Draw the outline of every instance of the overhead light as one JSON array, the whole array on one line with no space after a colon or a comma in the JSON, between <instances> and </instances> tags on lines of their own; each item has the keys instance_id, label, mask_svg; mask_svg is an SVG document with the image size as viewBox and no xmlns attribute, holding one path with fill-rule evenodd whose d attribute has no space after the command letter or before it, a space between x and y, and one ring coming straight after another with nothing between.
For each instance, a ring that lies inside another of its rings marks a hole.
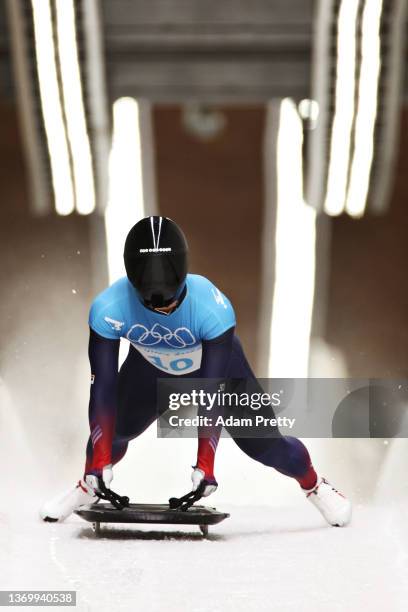
<instances>
[{"instance_id":1,"label":"overhead light","mask_svg":"<svg viewBox=\"0 0 408 612\"><path fill-rule=\"evenodd\" d=\"M275 276L270 330L268 376L273 377L307 377L308 373L310 339L314 296L315 270L315 228L316 214L314 209L306 205L303 199L303 167L302 154L303 132L302 123L293 100L285 99L281 101L277 142L277 198L275 248Z\"/></svg>"},{"instance_id":2,"label":"overhead light","mask_svg":"<svg viewBox=\"0 0 408 612\"><path fill-rule=\"evenodd\" d=\"M36 57L40 94L43 118L49 152L56 211L62 215L67 215L73 212L75 203L70 165L69 150L65 132L62 104L60 98L56 63L55 59L56 55L55 51L52 23L51 8L49 0L32 0Z\"/></svg>"},{"instance_id":3,"label":"overhead light","mask_svg":"<svg viewBox=\"0 0 408 612\"><path fill-rule=\"evenodd\" d=\"M335 98L335 109L331 134L327 187L324 209L329 215L338 215L343 211L345 206L349 167L351 138L354 114L356 55L356 41L357 15L359 0L342 0L339 11L337 26L337 52Z\"/></svg>"},{"instance_id":4,"label":"overhead light","mask_svg":"<svg viewBox=\"0 0 408 612\"><path fill-rule=\"evenodd\" d=\"M204 142L209 142L216 139L224 130L226 125L226 117L223 112L215 108L203 104L193 103L183 106L182 117L183 125L187 132Z\"/></svg>"},{"instance_id":5,"label":"overhead light","mask_svg":"<svg viewBox=\"0 0 408 612\"><path fill-rule=\"evenodd\" d=\"M73 0L55 0L56 5L58 49L61 73L62 89L68 137L71 151L75 193L76 209L81 214L90 214L95 208L95 194L93 169L90 142L88 137L81 81L80 68L78 57L77 40L75 21L75 9Z\"/></svg>"},{"instance_id":6,"label":"overhead light","mask_svg":"<svg viewBox=\"0 0 408 612\"><path fill-rule=\"evenodd\" d=\"M314 124L317 122L319 114L319 105L316 100L308 99L304 99L299 102L298 106L298 110L299 114L303 120L312 122L310 124Z\"/></svg>"},{"instance_id":7,"label":"overhead light","mask_svg":"<svg viewBox=\"0 0 408 612\"><path fill-rule=\"evenodd\" d=\"M378 102L378 86L381 64L381 49L380 30L382 6L382 0L366 0L362 18L360 79L359 80L357 113L355 121L355 142L351 165L349 188L347 195L346 210L351 216L360 217L364 214L367 200L374 146L374 133Z\"/></svg>"},{"instance_id":8,"label":"overhead light","mask_svg":"<svg viewBox=\"0 0 408 612\"><path fill-rule=\"evenodd\" d=\"M129 97L117 99L113 106L113 137L109 163L109 196L108 205L105 212L105 223L107 243L108 269L110 284L125 274L123 259L123 251L125 239L129 230L137 221L145 216L144 196L143 191L141 146L139 119L139 108L136 100Z\"/></svg>"}]
</instances>

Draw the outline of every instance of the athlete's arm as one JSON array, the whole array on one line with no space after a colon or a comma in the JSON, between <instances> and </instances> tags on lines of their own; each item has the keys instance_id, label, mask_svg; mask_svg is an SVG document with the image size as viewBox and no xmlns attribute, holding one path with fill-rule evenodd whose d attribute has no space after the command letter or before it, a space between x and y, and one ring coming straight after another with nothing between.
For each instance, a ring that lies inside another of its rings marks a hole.
<instances>
[{"instance_id":1,"label":"athlete's arm","mask_svg":"<svg viewBox=\"0 0 408 612\"><path fill-rule=\"evenodd\" d=\"M231 355L232 345L235 327L232 327L221 335L211 340L202 340L201 378L221 379L211 390L214 392L218 391L220 385L227 375L227 371ZM214 464L215 454L222 428L223 427L213 425L210 427L198 427L198 449L196 469L201 470L204 474L205 480L212 484L217 484L214 475ZM220 412L219 408L215 407L211 413L213 424L216 420Z\"/></svg>"},{"instance_id":2,"label":"athlete's arm","mask_svg":"<svg viewBox=\"0 0 408 612\"><path fill-rule=\"evenodd\" d=\"M90 328L89 347L88 351L92 378L89 407L89 420L93 449L92 462L87 467L87 474L101 475L103 467L111 464L111 454L115 423L117 403L118 360L120 340L104 338Z\"/></svg>"}]
</instances>

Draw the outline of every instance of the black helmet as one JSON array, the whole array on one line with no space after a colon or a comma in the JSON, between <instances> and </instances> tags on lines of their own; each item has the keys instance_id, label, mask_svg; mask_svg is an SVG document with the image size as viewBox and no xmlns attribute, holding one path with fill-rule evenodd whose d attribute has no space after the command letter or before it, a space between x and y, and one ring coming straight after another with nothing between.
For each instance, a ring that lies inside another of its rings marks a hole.
<instances>
[{"instance_id":1,"label":"black helmet","mask_svg":"<svg viewBox=\"0 0 408 612\"><path fill-rule=\"evenodd\" d=\"M137 290L145 305L150 308L169 306L179 295L184 285L187 273L187 261L188 247L186 239L180 228L169 218L157 216L151 216L143 219L133 226L126 239L124 251L124 259L127 276L132 284Z\"/></svg>"}]
</instances>

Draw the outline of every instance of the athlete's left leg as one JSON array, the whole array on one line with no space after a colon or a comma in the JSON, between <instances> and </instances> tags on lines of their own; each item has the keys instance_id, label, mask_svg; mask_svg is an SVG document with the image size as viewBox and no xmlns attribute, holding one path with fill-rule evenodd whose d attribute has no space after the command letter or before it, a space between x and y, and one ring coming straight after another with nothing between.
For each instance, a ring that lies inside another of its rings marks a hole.
<instances>
[{"instance_id":1,"label":"athlete's left leg","mask_svg":"<svg viewBox=\"0 0 408 612\"><path fill-rule=\"evenodd\" d=\"M274 468L280 472L297 480L309 499L324 517L328 523L334 526L342 526L347 525L351 517L351 504L348 500L323 478L318 478L305 445L297 438L281 435L277 429L273 433L273 437L263 438L242 438L235 436L233 430L230 431L231 435L236 443L247 455L263 464ZM247 361L239 340L235 336L229 371L228 378L246 379L255 391L262 391ZM269 410L273 413L272 405Z\"/></svg>"},{"instance_id":2,"label":"athlete's left leg","mask_svg":"<svg viewBox=\"0 0 408 612\"><path fill-rule=\"evenodd\" d=\"M281 435L277 428L273 437L263 438L247 438L233 437L235 442L243 452L253 459L282 473L297 480L303 489L312 489L317 481L317 475L313 467L309 453L305 445L297 438ZM235 335L234 339L228 374L228 378L244 379L249 380L256 390L262 392L257 382L254 374L246 358L239 339ZM273 416L273 410L271 405L269 416Z\"/></svg>"},{"instance_id":3,"label":"athlete's left leg","mask_svg":"<svg viewBox=\"0 0 408 612\"><path fill-rule=\"evenodd\" d=\"M285 475L294 478L304 490L311 490L316 484L317 480L317 475L313 467L308 450L304 444L297 438L285 436L274 438L234 438L235 442L243 452L253 459L265 465L273 468Z\"/></svg>"}]
</instances>

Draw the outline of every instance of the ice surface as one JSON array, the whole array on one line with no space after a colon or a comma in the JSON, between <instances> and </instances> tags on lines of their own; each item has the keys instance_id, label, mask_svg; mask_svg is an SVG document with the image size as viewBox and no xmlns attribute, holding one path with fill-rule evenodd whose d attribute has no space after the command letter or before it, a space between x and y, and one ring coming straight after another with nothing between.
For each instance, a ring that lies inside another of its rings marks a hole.
<instances>
[{"instance_id":1,"label":"ice surface","mask_svg":"<svg viewBox=\"0 0 408 612\"><path fill-rule=\"evenodd\" d=\"M356 507L352 526L342 529L328 527L313 507L299 494L298 504L283 508L260 506L218 506L231 513L231 518L210 529L210 540L204 540L196 527L175 528L170 526L104 526L101 536L94 535L89 524L74 516L62 524L43 524L35 516L37 500L31 498L24 506L11 511L4 507L0 519L0 580L2 589L72 589L78 591L78 610L168 612L314 611L406 610L408 598L408 531L404 504L387 507Z\"/></svg>"}]
</instances>

